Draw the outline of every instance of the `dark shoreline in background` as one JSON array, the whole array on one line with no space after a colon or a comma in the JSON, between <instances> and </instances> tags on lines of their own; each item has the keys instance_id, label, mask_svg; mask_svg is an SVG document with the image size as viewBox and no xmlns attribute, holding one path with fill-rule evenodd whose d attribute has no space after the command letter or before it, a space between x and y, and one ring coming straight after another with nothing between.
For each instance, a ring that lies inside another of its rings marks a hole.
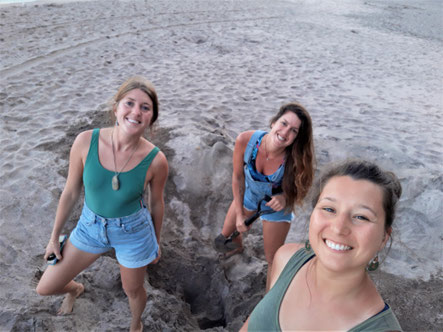
<instances>
[{"instance_id":1,"label":"dark shoreline in background","mask_svg":"<svg viewBox=\"0 0 443 332\"><path fill-rule=\"evenodd\" d=\"M375 14L352 16L361 18L362 24L372 28L388 32L397 33L439 42L443 41L443 2L439 0L364 0L364 4L372 8L379 8L381 13Z\"/></svg>"}]
</instances>

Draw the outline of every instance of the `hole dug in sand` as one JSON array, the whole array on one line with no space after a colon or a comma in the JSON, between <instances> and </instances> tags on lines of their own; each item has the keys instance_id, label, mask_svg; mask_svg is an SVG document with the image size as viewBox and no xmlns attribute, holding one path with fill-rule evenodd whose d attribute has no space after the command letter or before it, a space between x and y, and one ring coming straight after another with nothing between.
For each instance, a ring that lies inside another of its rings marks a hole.
<instances>
[{"instance_id":1,"label":"hole dug in sand","mask_svg":"<svg viewBox=\"0 0 443 332\"><path fill-rule=\"evenodd\" d=\"M228 282L225 278L224 271L220 266L218 260L211 257L207 257L199 256L194 258L190 253L185 250L180 251L175 248L173 252L168 253L169 250L165 247L163 251L162 259L158 265L149 268L148 273L149 282L153 287L162 289L172 295L182 298L190 307L191 312L200 329L207 329L217 327L226 327L225 310L225 299L228 292Z\"/></svg>"}]
</instances>

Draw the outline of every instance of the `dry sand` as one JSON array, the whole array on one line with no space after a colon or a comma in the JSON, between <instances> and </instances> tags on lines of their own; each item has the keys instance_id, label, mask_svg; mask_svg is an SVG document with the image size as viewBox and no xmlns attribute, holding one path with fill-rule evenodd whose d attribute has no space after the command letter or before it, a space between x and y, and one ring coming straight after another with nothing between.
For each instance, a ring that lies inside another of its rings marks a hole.
<instances>
[{"instance_id":1,"label":"dry sand","mask_svg":"<svg viewBox=\"0 0 443 332\"><path fill-rule=\"evenodd\" d=\"M297 100L307 107L313 118L318 166L348 157L361 157L373 160L397 173L404 187L394 231L394 242L389 257L374 277L386 301L391 304L405 330L443 330L442 277L443 148L442 111L442 6L440 1L404 1L346 0L338 2L314 0L272 1L170 0L166 1L123 1L43 2L0 6L0 255L1 331L119 331L128 328L130 315L126 298L121 288L117 264L112 254L102 258L77 278L86 285L86 292L75 304L73 316L61 317L54 315L62 297L38 297L33 288L45 265L42 257L52 226L58 199L65 182L69 149L76 134L83 130L106 125L105 102L126 78L135 74L145 75L156 84L161 104L159 125L153 141L161 147L169 159L171 172L166 191L167 204L163 235L163 258L157 266L149 267L146 281L149 297L143 319L148 331L194 331L207 328L218 331L237 330L263 294L266 271L259 223L255 225L245 242L247 247L242 255L221 262L210 243L219 232L231 197L230 180L233 143L238 132L250 129L266 129L268 121L282 103ZM306 235L307 210L299 210L287 241L302 240ZM74 227L80 203L66 226L66 232Z\"/></svg>"}]
</instances>

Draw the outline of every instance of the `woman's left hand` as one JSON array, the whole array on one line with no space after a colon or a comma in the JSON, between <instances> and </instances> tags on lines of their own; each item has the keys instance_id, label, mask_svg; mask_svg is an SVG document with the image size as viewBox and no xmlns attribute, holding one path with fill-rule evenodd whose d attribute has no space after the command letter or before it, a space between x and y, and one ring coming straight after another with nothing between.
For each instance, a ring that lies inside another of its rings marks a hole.
<instances>
[{"instance_id":1,"label":"woman's left hand","mask_svg":"<svg viewBox=\"0 0 443 332\"><path fill-rule=\"evenodd\" d=\"M158 249L158 254L157 258L153 260L150 264L157 264L161 257L161 250L160 245Z\"/></svg>"},{"instance_id":2,"label":"woman's left hand","mask_svg":"<svg viewBox=\"0 0 443 332\"><path fill-rule=\"evenodd\" d=\"M271 208L275 211L279 211L283 210L286 206L286 199L283 193L278 195L274 195L269 202L266 203L266 207L267 206Z\"/></svg>"}]
</instances>

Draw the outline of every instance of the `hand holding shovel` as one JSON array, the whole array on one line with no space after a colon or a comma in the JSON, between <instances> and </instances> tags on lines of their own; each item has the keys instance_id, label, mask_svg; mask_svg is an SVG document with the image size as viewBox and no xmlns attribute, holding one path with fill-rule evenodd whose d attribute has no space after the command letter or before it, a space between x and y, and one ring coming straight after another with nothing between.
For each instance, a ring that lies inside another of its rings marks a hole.
<instances>
[{"instance_id":1,"label":"hand holding shovel","mask_svg":"<svg viewBox=\"0 0 443 332\"><path fill-rule=\"evenodd\" d=\"M214 241L214 248L218 251L224 253L231 251L238 248L238 244L233 242L232 243L233 239L237 237L240 233L236 230L227 238L222 234L217 236ZM267 214L274 212L275 211L269 210L261 211L261 205L264 201L269 202L272 198L266 194L265 197L258 203L256 212L251 216L244 222L245 226L249 226L262 215Z\"/></svg>"}]
</instances>

